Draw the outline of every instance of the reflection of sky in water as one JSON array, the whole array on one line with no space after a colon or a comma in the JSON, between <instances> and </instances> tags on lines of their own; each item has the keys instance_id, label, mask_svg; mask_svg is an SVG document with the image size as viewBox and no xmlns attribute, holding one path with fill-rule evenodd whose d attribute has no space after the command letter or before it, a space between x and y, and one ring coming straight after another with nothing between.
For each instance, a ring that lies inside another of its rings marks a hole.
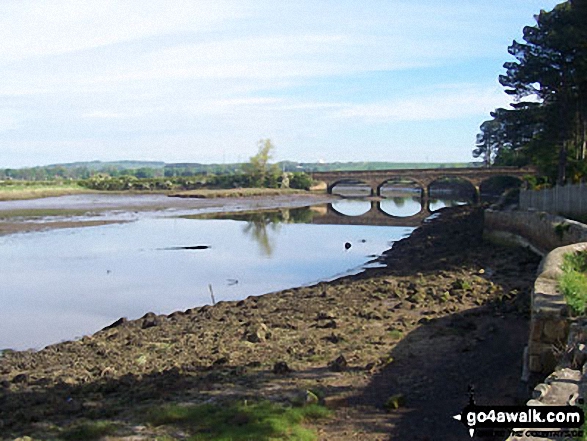
<instances>
[{"instance_id":1,"label":"reflection of sky in water","mask_svg":"<svg viewBox=\"0 0 587 441\"><path fill-rule=\"evenodd\" d=\"M374 205L378 205L379 209L386 214L393 217L409 217L420 213L422 207L420 197L410 196L399 196L393 197L389 196L378 201L373 201L357 199L343 199L332 203L332 208L339 213L348 216L360 216L374 209ZM429 210L432 212L445 207L451 207L470 203L470 201L463 199L429 199Z\"/></svg>"},{"instance_id":2,"label":"reflection of sky in water","mask_svg":"<svg viewBox=\"0 0 587 441\"><path fill-rule=\"evenodd\" d=\"M429 206L431 211L435 211L445 207L452 207L462 205L466 205L472 202L464 199L458 200L460 199L430 199Z\"/></svg>"},{"instance_id":3,"label":"reflection of sky in water","mask_svg":"<svg viewBox=\"0 0 587 441\"><path fill-rule=\"evenodd\" d=\"M419 197L397 197L393 198L380 200L380 207L382 211L392 216L403 217L409 217L418 214L421 210L421 202Z\"/></svg>"},{"instance_id":4,"label":"reflection of sky in water","mask_svg":"<svg viewBox=\"0 0 587 441\"><path fill-rule=\"evenodd\" d=\"M291 224L269 225L262 235L270 246L270 254L257 233L247 232L247 222L230 220L196 220L173 218L143 218L127 224L75 229L57 230L0 237L0 283L2 287L2 307L0 311L0 347L20 348L37 347L97 331L122 316L137 318L148 312L165 313L210 303L208 284L212 284L216 300L233 300L326 279L358 267L369 260L367 256L380 253L389 247L389 243L407 235L413 229L406 227L391 227ZM165 247L210 245L208 250L164 250ZM343 248L346 241L353 245L348 251ZM238 280L237 284L231 285L230 279Z\"/></svg>"},{"instance_id":5,"label":"reflection of sky in water","mask_svg":"<svg viewBox=\"0 0 587 441\"><path fill-rule=\"evenodd\" d=\"M341 214L348 216L359 216L368 212L371 208L371 201L365 200L342 199L334 202L331 205L334 210Z\"/></svg>"}]
</instances>

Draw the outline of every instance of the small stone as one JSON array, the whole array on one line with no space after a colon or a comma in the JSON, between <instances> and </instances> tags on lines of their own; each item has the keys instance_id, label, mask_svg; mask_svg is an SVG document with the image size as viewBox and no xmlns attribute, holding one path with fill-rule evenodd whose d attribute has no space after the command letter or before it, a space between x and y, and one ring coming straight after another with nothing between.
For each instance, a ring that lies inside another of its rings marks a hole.
<instances>
[{"instance_id":1,"label":"small stone","mask_svg":"<svg viewBox=\"0 0 587 441\"><path fill-rule=\"evenodd\" d=\"M325 323L322 325L317 325L318 328L329 329L336 329L337 327L337 325L336 321L333 320L329 320L329 321Z\"/></svg>"},{"instance_id":2,"label":"small stone","mask_svg":"<svg viewBox=\"0 0 587 441\"><path fill-rule=\"evenodd\" d=\"M318 404L319 400L318 396L312 392L308 390L306 390L305 393L305 401L304 401L306 405Z\"/></svg>"},{"instance_id":3,"label":"small stone","mask_svg":"<svg viewBox=\"0 0 587 441\"><path fill-rule=\"evenodd\" d=\"M245 339L252 343L259 343L269 338L271 334L268 331L268 327L264 324L260 324L260 325L252 327L245 333Z\"/></svg>"},{"instance_id":4,"label":"small stone","mask_svg":"<svg viewBox=\"0 0 587 441\"><path fill-rule=\"evenodd\" d=\"M344 338L334 333L331 333L331 334L323 339L331 343L336 344L344 340Z\"/></svg>"},{"instance_id":5,"label":"small stone","mask_svg":"<svg viewBox=\"0 0 587 441\"><path fill-rule=\"evenodd\" d=\"M274 364L273 371L274 374L279 375L287 374L292 372L291 368L288 366L286 362L282 361L279 361Z\"/></svg>"},{"instance_id":6,"label":"small stone","mask_svg":"<svg viewBox=\"0 0 587 441\"><path fill-rule=\"evenodd\" d=\"M224 365L228 363L230 361L228 356L222 356L214 361L212 364L215 366Z\"/></svg>"},{"instance_id":7,"label":"small stone","mask_svg":"<svg viewBox=\"0 0 587 441\"><path fill-rule=\"evenodd\" d=\"M28 380L28 375L25 373L24 373L16 375L12 380L12 383L16 384L21 383L26 383Z\"/></svg>"},{"instance_id":8,"label":"small stone","mask_svg":"<svg viewBox=\"0 0 587 441\"><path fill-rule=\"evenodd\" d=\"M317 313L316 320L331 320L336 318L336 316L333 312L329 311L321 311Z\"/></svg>"},{"instance_id":9,"label":"small stone","mask_svg":"<svg viewBox=\"0 0 587 441\"><path fill-rule=\"evenodd\" d=\"M151 312L144 315L141 327L143 329L154 327L155 327L161 324L161 319L154 314L154 313Z\"/></svg>"},{"instance_id":10,"label":"small stone","mask_svg":"<svg viewBox=\"0 0 587 441\"><path fill-rule=\"evenodd\" d=\"M101 377L111 378L115 376L116 372L116 371L114 368L109 366L105 368L101 371L100 376Z\"/></svg>"},{"instance_id":11,"label":"small stone","mask_svg":"<svg viewBox=\"0 0 587 441\"><path fill-rule=\"evenodd\" d=\"M106 330L112 329L120 326L128 322L127 318L125 317L121 317L121 318L117 320L111 324L102 329L103 331Z\"/></svg>"},{"instance_id":12,"label":"small stone","mask_svg":"<svg viewBox=\"0 0 587 441\"><path fill-rule=\"evenodd\" d=\"M389 398L388 399L384 405L384 408L388 411L396 410L405 405L405 397L402 393L393 395Z\"/></svg>"},{"instance_id":13,"label":"small stone","mask_svg":"<svg viewBox=\"0 0 587 441\"><path fill-rule=\"evenodd\" d=\"M328 366L329 369L334 372L342 372L347 370L348 369L348 365L346 360L344 356L340 355L339 357L329 363Z\"/></svg>"},{"instance_id":14,"label":"small stone","mask_svg":"<svg viewBox=\"0 0 587 441\"><path fill-rule=\"evenodd\" d=\"M367 371L371 372L375 369L376 365L376 363L375 362L371 362L367 364L364 369Z\"/></svg>"}]
</instances>

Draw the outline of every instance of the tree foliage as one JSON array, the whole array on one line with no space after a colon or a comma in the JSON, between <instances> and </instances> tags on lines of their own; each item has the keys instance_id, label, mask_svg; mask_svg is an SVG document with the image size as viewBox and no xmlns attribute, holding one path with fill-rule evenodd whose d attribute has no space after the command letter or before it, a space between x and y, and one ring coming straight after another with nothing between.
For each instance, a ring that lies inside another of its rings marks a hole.
<instances>
[{"instance_id":1,"label":"tree foliage","mask_svg":"<svg viewBox=\"0 0 587 441\"><path fill-rule=\"evenodd\" d=\"M243 172L249 176L252 187L267 187L272 188L277 187L280 174L279 168L275 164L271 165L269 162L273 156L273 152L275 148L270 139L263 139L258 142L258 150L257 154L251 157L248 163L243 165Z\"/></svg>"},{"instance_id":2,"label":"tree foliage","mask_svg":"<svg viewBox=\"0 0 587 441\"><path fill-rule=\"evenodd\" d=\"M587 176L587 0L570 0L556 6L552 11L541 11L535 18L537 24L523 28L523 42L514 41L507 50L516 60L504 63L506 72L498 78L505 91L514 98L510 109L498 109L490 114L493 119L483 122L473 154L476 158L482 155L486 164L515 165L534 164L539 166L545 174L563 184L568 179L577 180Z\"/></svg>"}]
</instances>

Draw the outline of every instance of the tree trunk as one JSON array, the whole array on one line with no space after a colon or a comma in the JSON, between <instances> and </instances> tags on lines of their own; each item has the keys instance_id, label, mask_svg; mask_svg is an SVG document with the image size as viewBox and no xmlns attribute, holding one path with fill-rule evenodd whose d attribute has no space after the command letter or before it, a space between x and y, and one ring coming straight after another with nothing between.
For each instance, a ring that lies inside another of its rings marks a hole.
<instances>
[{"instance_id":1,"label":"tree trunk","mask_svg":"<svg viewBox=\"0 0 587 441\"><path fill-rule=\"evenodd\" d=\"M565 185L567 179L566 175L567 163L567 146L565 141L562 141L561 146L559 150L558 173L557 180L557 185Z\"/></svg>"}]
</instances>

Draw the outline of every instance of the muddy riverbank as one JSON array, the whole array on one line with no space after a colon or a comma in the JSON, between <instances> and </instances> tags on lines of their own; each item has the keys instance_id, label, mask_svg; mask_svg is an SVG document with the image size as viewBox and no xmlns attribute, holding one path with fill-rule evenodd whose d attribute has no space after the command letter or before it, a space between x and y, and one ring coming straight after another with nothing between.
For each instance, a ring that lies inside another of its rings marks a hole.
<instances>
[{"instance_id":1,"label":"muddy riverbank","mask_svg":"<svg viewBox=\"0 0 587 441\"><path fill-rule=\"evenodd\" d=\"M330 202L337 199L331 195L310 193L266 196L253 196L238 198L230 197L224 198L220 197L207 199L170 197L164 194L142 194L120 193L109 194L99 193L42 198L31 200L18 200L0 201L0 235L63 228L74 228L126 222L135 220L140 216L150 215L155 216L172 216L243 211L301 207Z\"/></svg>"},{"instance_id":2,"label":"muddy riverbank","mask_svg":"<svg viewBox=\"0 0 587 441\"><path fill-rule=\"evenodd\" d=\"M92 336L47 347L40 352L7 352L0 359L0 432L5 440L28 434L36 439L56 439L63 430L92 419L116 422L117 432L108 439L185 439L191 434L172 425L155 427L144 423L143 409L164 402L185 403L267 399L293 403L309 389L335 412L331 419L314 425L323 440L436 440L470 439L463 426L451 418L467 403L467 386L474 385L478 404L515 404L527 398L519 382L523 347L527 339L529 294L539 258L525 249L500 247L482 242L483 213L478 208L447 209L400 242L381 258L389 266L327 283L176 312L166 316L148 314L136 321L119 321Z\"/></svg>"}]
</instances>

